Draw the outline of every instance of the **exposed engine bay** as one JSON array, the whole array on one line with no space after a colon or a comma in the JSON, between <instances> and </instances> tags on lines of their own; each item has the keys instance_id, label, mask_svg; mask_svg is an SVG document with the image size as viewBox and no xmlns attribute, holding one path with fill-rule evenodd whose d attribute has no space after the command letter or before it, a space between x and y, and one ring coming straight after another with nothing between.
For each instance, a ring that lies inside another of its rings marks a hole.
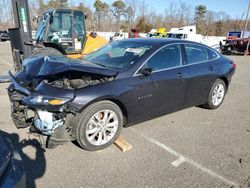
<instances>
[{"instance_id":1,"label":"exposed engine bay","mask_svg":"<svg viewBox=\"0 0 250 188\"><path fill-rule=\"evenodd\" d=\"M90 86L101 84L114 80L116 73L98 66L76 60L70 60L67 58L58 58L41 57L24 60L24 69L19 72L15 76L9 73L12 82L9 87L8 90L9 97L12 105L12 112L11 114L13 121L17 128L24 128L29 127L30 132L37 133L47 137L47 147L51 148L57 145L68 141L75 140L74 128L75 124L75 118L79 112L80 108L79 101L74 101L76 97L75 92L76 90Z\"/></svg>"},{"instance_id":2,"label":"exposed engine bay","mask_svg":"<svg viewBox=\"0 0 250 188\"><path fill-rule=\"evenodd\" d=\"M86 87L90 85L94 85L111 81L115 78L113 77L107 77L99 75L93 74L82 74L84 73L73 71L75 72L70 71L64 73L55 75L44 80L45 82L54 87L60 88L71 89L78 89Z\"/></svg>"},{"instance_id":3,"label":"exposed engine bay","mask_svg":"<svg viewBox=\"0 0 250 188\"><path fill-rule=\"evenodd\" d=\"M57 114L46 111L45 111L40 110L36 111L36 114L34 118L34 126L39 130L45 135L52 135L55 129L63 125L65 120L65 118Z\"/></svg>"}]
</instances>

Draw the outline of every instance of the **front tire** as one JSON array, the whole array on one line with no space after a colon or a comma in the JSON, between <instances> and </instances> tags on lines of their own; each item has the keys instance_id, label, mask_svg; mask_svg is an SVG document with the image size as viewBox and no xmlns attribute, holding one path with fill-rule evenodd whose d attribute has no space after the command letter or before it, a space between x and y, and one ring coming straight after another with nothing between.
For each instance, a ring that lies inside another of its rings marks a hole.
<instances>
[{"instance_id":1,"label":"front tire","mask_svg":"<svg viewBox=\"0 0 250 188\"><path fill-rule=\"evenodd\" d=\"M76 132L76 138L79 145L84 149L92 151L99 150L103 149L111 145L117 139L121 132L123 125L123 115L121 109L114 103L110 101L104 100L105 101L100 101L93 104L87 107L83 112L79 114L77 123Z\"/></svg>"},{"instance_id":2,"label":"front tire","mask_svg":"<svg viewBox=\"0 0 250 188\"><path fill-rule=\"evenodd\" d=\"M207 98L207 103L203 106L209 109L216 109L223 103L226 93L227 89L224 81L220 79L217 79L213 85L209 93L208 100Z\"/></svg>"}]
</instances>

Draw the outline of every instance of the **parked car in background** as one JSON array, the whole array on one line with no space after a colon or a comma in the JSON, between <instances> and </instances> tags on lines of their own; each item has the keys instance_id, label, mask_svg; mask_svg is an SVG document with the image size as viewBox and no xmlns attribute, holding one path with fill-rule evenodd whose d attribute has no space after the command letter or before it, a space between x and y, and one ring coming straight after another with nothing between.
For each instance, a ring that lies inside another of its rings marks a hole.
<instances>
[{"instance_id":1,"label":"parked car in background","mask_svg":"<svg viewBox=\"0 0 250 188\"><path fill-rule=\"evenodd\" d=\"M1 30L0 33L0 40L1 42L1 38L2 34L7 33L7 31L5 31Z\"/></svg>"},{"instance_id":2,"label":"parked car in background","mask_svg":"<svg viewBox=\"0 0 250 188\"><path fill-rule=\"evenodd\" d=\"M250 53L250 31L229 31L225 40L224 39L225 44L223 45L222 43L220 46L221 53L226 54L232 54L245 55L249 55Z\"/></svg>"},{"instance_id":3,"label":"parked car in background","mask_svg":"<svg viewBox=\"0 0 250 188\"><path fill-rule=\"evenodd\" d=\"M158 28L158 29L152 37L161 38L162 37L166 37L167 35L167 29L165 28Z\"/></svg>"},{"instance_id":4,"label":"parked car in background","mask_svg":"<svg viewBox=\"0 0 250 188\"><path fill-rule=\"evenodd\" d=\"M3 41L9 41L10 39L9 33L2 33L0 36L0 40Z\"/></svg>"},{"instance_id":5,"label":"parked car in background","mask_svg":"<svg viewBox=\"0 0 250 188\"><path fill-rule=\"evenodd\" d=\"M128 34L128 38L141 38L140 33L139 35L139 30L135 29L131 29L129 33Z\"/></svg>"},{"instance_id":6,"label":"parked car in background","mask_svg":"<svg viewBox=\"0 0 250 188\"><path fill-rule=\"evenodd\" d=\"M125 38L125 36L122 29L121 28L120 32L116 32L112 37L111 35L109 42L116 41L117 40L121 40Z\"/></svg>"},{"instance_id":7,"label":"parked car in background","mask_svg":"<svg viewBox=\"0 0 250 188\"><path fill-rule=\"evenodd\" d=\"M2 135L0 130L0 187L3 188L13 188L11 187L25 188L26 186L26 177L25 172L20 155L14 150L12 142L7 138Z\"/></svg>"},{"instance_id":8,"label":"parked car in background","mask_svg":"<svg viewBox=\"0 0 250 188\"><path fill-rule=\"evenodd\" d=\"M7 31L0 30L0 35L4 33L7 33Z\"/></svg>"},{"instance_id":9,"label":"parked car in background","mask_svg":"<svg viewBox=\"0 0 250 188\"><path fill-rule=\"evenodd\" d=\"M233 62L208 46L193 42L183 40L162 38L163 39L147 38L140 39L128 39L112 42L98 50L84 57L84 60L75 60L62 57L51 56L47 57L37 56L25 60L23 70L14 76L10 73L12 82L8 89L9 96L12 106L12 117L15 124L18 128L32 127L42 134L48 136L48 145L53 142L53 145L76 139L82 148L89 150L100 150L110 145L118 138L122 128L166 114L190 107L202 105L209 109L216 109L221 105L224 99L236 67Z\"/></svg>"},{"instance_id":10,"label":"parked car in background","mask_svg":"<svg viewBox=\"0 0 250 188\"><path fill-rule=\"evenodd\" d=\"M146 37L154 37L156 32L157 32L157 29L151 29L150 32L147 33Z\"/></svg>"}]
</instances>

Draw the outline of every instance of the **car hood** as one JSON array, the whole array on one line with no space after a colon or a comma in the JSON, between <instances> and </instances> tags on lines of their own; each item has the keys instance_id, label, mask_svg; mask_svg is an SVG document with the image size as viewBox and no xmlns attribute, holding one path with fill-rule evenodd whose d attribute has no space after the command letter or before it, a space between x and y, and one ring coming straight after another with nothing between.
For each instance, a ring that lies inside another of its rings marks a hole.
<instances>
[{"instance_id":1,"label":"car hood","mask_svg":"<svg viewBox=\"0 0 250 188\"><path fill-rule=\"evenodd\" d=\"M113 76L117 75L118 72L100 66L86 61L67 58L66 57L52 56L40 56L38 57L32 57L27 59L23 61L23 66L27 75L33 77L44 77L54 75L65 72L70 71L75 71L79 72L96 74L106 76Z\"/></svg>"}]
</instances>

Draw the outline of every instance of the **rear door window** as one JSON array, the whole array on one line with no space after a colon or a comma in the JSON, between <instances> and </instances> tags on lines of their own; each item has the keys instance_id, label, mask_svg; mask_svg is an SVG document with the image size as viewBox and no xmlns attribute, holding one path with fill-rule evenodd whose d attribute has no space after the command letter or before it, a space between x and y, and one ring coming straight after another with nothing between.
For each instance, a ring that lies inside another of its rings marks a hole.
<instances>
[{"instance_id":1,"label":"rear door window","mask_svg":"<svg viewBox=\"0 0 250 188\"><path fill-rule=\"evenodd\" d=\"M208 59L211 60L218 58L218 54L212 50L208 49L207 48Z\"/></svg>"},{"instance_id":2,"label":"rear door window","mask_svg":"<svg viewBox=\"0 0 250 188\"><path fill-rule=\"evenodd\" d=\"M185 44L186 59L187 60L186 64L192 64L202 62L209 60L207 50L207 48L197 45L191 44Z\"/></svg>"}]
</instances>

